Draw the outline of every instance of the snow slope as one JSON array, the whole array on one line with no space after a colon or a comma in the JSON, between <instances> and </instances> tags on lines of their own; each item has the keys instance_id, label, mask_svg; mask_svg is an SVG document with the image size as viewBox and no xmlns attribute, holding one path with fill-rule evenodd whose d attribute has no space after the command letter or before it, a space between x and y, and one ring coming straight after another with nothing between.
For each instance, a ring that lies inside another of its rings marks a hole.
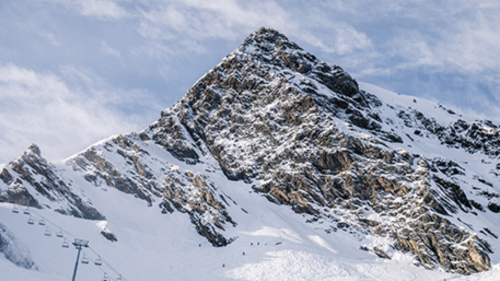
<instances>
[{"instance_id":1,"label":"snow slope","mask_svg":"<svg viewBox=\"0 0 500 281\"><path fill-rule=\"evenodd\" d=\"M27 223L29 216L22 213L23 209L18 206L20 213L12 213L14 205L7 203L0 203L0 219L31 252L31 256L40 270L30 270L17 267L1 256L0 261L0 280L10 281L19 280L32 280L43 281L68 280L72 274L76 253L75 247L61 248L64 239L70 242L75 238L89 239L90 248L82 251L92 262L88 265L80 264L77 280L101 280L105 273L113 280L117 280L122 273L122 280L312 280L403 280L496 280L499 265L495 265L492 271L467 277L416 267L412 256L399 253L390 260L379 258L374 254L359 250L360 245L368 245L374 237L356 237L343 230L327 234L318 224L304 223L305 218L296 214L287 207L268 203L267 199L252 191L249 184L227 180L220 170L214 171L217 181L228 196L239 204L229 211L240 225L230 231L230 236L237 239L227 247L213 247L203 237L199 236L182 213L162 214L154 207L148 207L145 202L115 189L103 189L93 186L60 163L59 169L73 180L73 186L79 186L95 207L106 215L107 221L90 221L56 213L51 210L29 210L36 222L33 226ZM117 237L118 242L112 242L104 238L100 233L104 226ZM105 263L100 267L91 264L97 258L99 254ZM203 170L215 162L202 166L189 166L186 168ZM63 230L64 238L55 237L58 230ZM43 216L47 226L37 225ZM52 237L44 236L47 227L52 233ZM185 163L171 159L174 164L181 166Z\"/></svg>"},{"instance_id":2,"label":"snow slope","mask_svg":"<svg viewBox=\"0 0 500 281\"><path fill-rule=\"evenodd\" d=\"M68 280L72 274L77 252L71 244L75 238L88 239L90 247L83 250L79 267L77 280L455 280L496 280L500 267L498 214L500 210L498 122L466 117L429 101L393 93L369 84L358 83L339 67L320 61L274 30L263 28L248 38L244 44L198 81L178 103L162 112L160 119L141 132L109 137L60 163L51 164L42 157L39 147L33 146L21 157L0 167L0 280ZM490 269L484 272L465 276L449 272L472 273ZM93 265L96 260L102 260L102 266Z\"/></svg>"},{"instance_id":3,"label":"snow slope","mask_svg":"<svg viewBox=\"0 0 500 281\"><path fill-rule=\"evenodd\" d=\"M427 280L433 279L450 278L450 274L430 271L412 266L410 256L402 255L391 261L379 258L372 254L359 250L359 239L342 231L328 234L313 224L304 224L304 219L285 206L269 204L266 199L253 192L247 184L225 180L227 185L222 188L239 204L236 208L244 208L248 214L239 210L235 219L242 225L230 233L237 240L226 247L215 248L195 232L191 224L178 213L164 215L133 197L112 189L105 191L94 187L84 191L96 207L107 215L106 228L117 236L118 242L107 241L100 233L103 222L90 221L57 214L50 210L30 210L33 218L38 221L43 217L52 233L50 237L44 236L45 226L27 224L28 215L12 213L13 204L5 203L0 204L0 216L3 223L30 249L32 257L39 267L39 271L18 268L1 257L0 262L1 273L0 280L68 280L71 276L77 251L72 246L67 249L61 247L64 238L71 242L75 237L89 239L91 248L83 251L92 261L99 254L106 263L101 267L79 264L78 280L100 280L105 272L116 281L117 276L113 269L122 274L122 280L310 280L311 276L316 280L411 280L418 276ZM60 226L64 231L65 238L54 237ZM219 175L222 181L225 176Z\"/></svg>"}]
</instances>

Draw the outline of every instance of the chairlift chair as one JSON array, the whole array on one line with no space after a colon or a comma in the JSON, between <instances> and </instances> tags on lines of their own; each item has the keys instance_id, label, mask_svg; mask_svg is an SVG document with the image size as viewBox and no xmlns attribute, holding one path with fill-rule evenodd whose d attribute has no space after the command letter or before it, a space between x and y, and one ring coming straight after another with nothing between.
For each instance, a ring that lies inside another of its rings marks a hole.
<instances>
[{"instance_id":1,"label":"chairlift chair","mask_svg":"<svg viewBox=\"0 0 500 281\"><path fill-rule=\"evenodd\" d=\"M102 264L102 260L100 256L98 256L98 257L94 262L95 265L97 266L101 266Z\"/></svg>"},{"instance_id":2,"label":"chairlift chair","mask_svg":"<svg viewBox=\"0 0 500 281\"><path fill-rule=\"evenodd\" d=\"M33 225L34 225L35 222L33 218L30 216L27 222L28 224Z\"/></svg>"},{"instance_id":3,"label":"chairlift chair","mask_svg":"<svg viewBox=\"0 0 500 281\"><path fill-rule=\"evenodd\" d=\"M62 230L60 230L56 233L56 237L57 237L61 238L64 237Z\"/></svg>"},{"instance_id":4,"label":"chairlift chair","mask_svg":"<svg viewBox=\"0 0 500 281\"><path fill-rule=\"evenodd\" d=\"M30 211L28 207L27 207L23 210L23 214L25 214L29 215L30 213Z\"/></svg>"},{"instance_id":5,"label":"chairlift chair","mask_svg":"<svg viewBox=\"0 0 500 281\"><path fill-rule=\"evenodd\" d=\"M102 279L102 281L110 281L110 280L107 274L105 272L104 275Z\"/></svg>"},{"instance_id":6,"label":"chairlift chair","mask_svg":"<svg viewBox=\"0 0 500 281\"><path fill-rule=\"evenodd\" d=\"M89 260L85 254L84 254L81 261L82 264L89 264Z\"/></svg>"},{"instance_id":7,"label":"chairlift chair","mask_svg":"<svg viewBox=\"0 0 500 281\"><path fill-rule=\"evenodd\" d=\"M19 209L15 206L17 205L14 205L12 211L14 213L19 213Z\"/></svg>"},{"instance_id":8,"label":"chairlift chair","mask_svg":"<svg viewBox=\"0 0 500 281\"><path fill-rule=\"evenodd\" d=\"M44 233L45 236L51 236L52 234L48 227L46 227L46 229Z\"/></svg>"},{"instance_id":9,"label":"chairlift chair","mask_svg":"<svg viewBox=\"0 0 500 281\"><path fill-rule=\"evenodd\" d=\"M120 273L119 276L115 281L122 281L123 279L122 280L122 276Z\"/></svg>"},{"instance_id":10,"label":"chairlift chair","mask_svg":"<svg viewBox=\"0 0 500 281\"><path fill-rule=\"evenodd\" d=\"M42 226L46 225L44 218L42 217L43 218L39 221L39 225L43 225Z\"/></svg>"},{"instance_id":11,"label":"chairlift chair","mask_svg":"<svg viewBox=\"0 0 500 281\"><path fill-rule=\"evenodd\" d=\"M67 240L64 238L64 240L62 244L62 247L65 248L69 248L69 244Z\"/></svg>"}]
</instances>

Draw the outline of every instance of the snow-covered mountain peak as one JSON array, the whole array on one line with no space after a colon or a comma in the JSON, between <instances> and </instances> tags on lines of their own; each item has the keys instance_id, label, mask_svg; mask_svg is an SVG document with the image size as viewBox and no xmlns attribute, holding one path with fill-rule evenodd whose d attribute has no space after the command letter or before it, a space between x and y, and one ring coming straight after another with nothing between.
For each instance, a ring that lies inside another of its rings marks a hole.
<instances>
[{"instance_id":1,"label":"snow-covered mountain peak","mask_svg":"<svg viewBox=\"0 0 500 281\"><path fill-rule=\"evenodd\" d=\"M34 153L39 156L41 156L41 151L39 147L35 144L33 144L29 147L28 151L30 151Z\"/></svg>"},{"instance_id":2,"label":"snow-covered mountain peak","mask_svg":"<svg viewBox=\"0 0 500 281\"><path fill-rule=\"evenodd\" d=\"M14 201L10 191L20 184L27 186L26 193L32 196L41 208L55 206L44 199L51 200L53 189L61 194L71 194L68 207L83 201L87 207L96 205L100 218L116 218L115 211L100 199L115 200L110 194L121 194L112 205L116 206L126 197L151 212L164 214L166 218L182 218L190 223L194 231L208 240L211 245L231 247L243 235L259 232L283 221L260 211L269 209L295 213L293 221L300 220L300 229L306 225L331 239L340 233L353 236L358 248L385 259L397 258L402 253L412 255L415 263L429 269L441 268L449 272L468 274L488 270L500 257L495 251L500 227L494 223L500 210L500 193L497 186L500 170L497 160L500 150L499 126L492 122L469 119L430 101L396 94L355 80L339 66L321 61L272 28L261 28L246 39L243 44L197 81L184 97L162 113L160 118L141 132L115 136L100 142L68 159L63 167L50 164L44 160L11 162L0 174L3 201ZM43 159L35 146L28 151L36 159Z\"/></svg>"},{"instance_id":3,"label":"snow-covered mountain peak","mask_svg":"<svg viewBox=\"0 0 500 281\"><path fill-rule=\"evenodd\" d=\"M261 27L253 33L248 36L244 41L242 45L246 47L252 46L256 48L264 48L268 49L280 47L284 47L297 50L303 50L299 46L288 39L285 35L274 29L269 27ZM268 47L271 46L271 48Z\"/></svg>"}]
</instances>

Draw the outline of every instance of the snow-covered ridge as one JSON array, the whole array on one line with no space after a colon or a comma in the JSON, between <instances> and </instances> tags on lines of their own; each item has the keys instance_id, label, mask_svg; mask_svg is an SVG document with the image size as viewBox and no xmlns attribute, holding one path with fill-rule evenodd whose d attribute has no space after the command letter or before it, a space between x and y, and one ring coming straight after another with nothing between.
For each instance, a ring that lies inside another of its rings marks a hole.
<instances>
[{"instance_id":1,"label":"snow-covered ridge","mask_svg":"<svg viewBox=\"0 0 500 281\"><path fill-rule=\"evenodd\" d=\"M288 230L267 230L267 223L307 229L290 242L299 244L307 241L329 253L339 254L338 237L349 237L350 245L361 256L379 257L462 274L470 274L491 269L500 260L497 251L500 228L496 223L500 207L500 193L498 189L500 142L498 124L465 117L430 101L399 95L355 80L338 66L320 61L275 30L263 27L249 36L242 45L196 82L181 100L161 113L161 118L141 132L115 136L92 146L66 160L64 166L52 166L39 161L46 171L36 181L57 190L69 189L74 195L63 210L70 210L80 201L92 206L112 223L118 211L108 207L128 198L144 208L152 220L176 218L178 225L191 225L192 231L204 237L212 246L240 247L250 236L287 237ZM0 173L0 199L26 205L31 195L42 208L58 208L50 199L52 195L43 193L21 173L8 166ZM30 182L24 189L13 185L16 179ZM23 196L20 202L10 194L16 187ZM292 256L310 259L310 254L295 252ZM236 279L243 271L229 273Z\"/></svg>"}]
</instances>

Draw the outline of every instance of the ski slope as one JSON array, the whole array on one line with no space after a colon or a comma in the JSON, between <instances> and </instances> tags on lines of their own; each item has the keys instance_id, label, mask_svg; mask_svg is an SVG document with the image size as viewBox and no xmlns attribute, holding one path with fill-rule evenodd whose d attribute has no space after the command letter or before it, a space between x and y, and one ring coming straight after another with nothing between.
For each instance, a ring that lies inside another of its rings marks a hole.
<instances>
[{"instance_id":1,"label":"ski slope","mask_svg":"<svg viewBox=\"0 0 500 281\"><path fill-rule=\"evenodd\" d=\"M239 205L230 207L239 209L230 211L239 225L228 231L235 241L226 247L214 248L201 236L197 234L183 213L161 214L155 206L149 207L141 200L114 189L103 190L78 179L76 174L73 179L93 204L106 215L107 221L90 221L62 215L48 209L36 210L30 208L30 215L23 214L24 208L17 206L19 213L13 213L14 204L0 203L0 220L29 250L39 270L29 270L15 266L0 254L0 281L48 281L69 280L72 275L77 252L73 245L66 249L61 246L65 239L71 243L76 237L89 240L90 248L83 249L81 258L85 255L90 261L89 265L79 264L77 280L102 280L105 273L109 280L125 280L316 280L495 280L499 268L497 264L492 271L467 277L436 271L430 271L413 265L413 259L410 255L398 254L391 260L379 258L375 254L360 250L360 245L368 245L378 238L372 237L356 237L344 231L326 233L318 223L305 223L305 218L299 216L287 207L268 203L267 199L253 192L248 183L228 181L221 172L217 171L222 190ZM104 228L115 235L118 241L112 242L104 238L100 233ZM102 266L92 265L98 254L104 262ZM63 231L65 238L55 237L58 231ZM36 221L33 225L27 223L30 216ZM43 216L46 226L38 225ZM47 226L52 235L46 237ZM64 173L73 173L67 169Z\"/></svg>"}]
</instances>

